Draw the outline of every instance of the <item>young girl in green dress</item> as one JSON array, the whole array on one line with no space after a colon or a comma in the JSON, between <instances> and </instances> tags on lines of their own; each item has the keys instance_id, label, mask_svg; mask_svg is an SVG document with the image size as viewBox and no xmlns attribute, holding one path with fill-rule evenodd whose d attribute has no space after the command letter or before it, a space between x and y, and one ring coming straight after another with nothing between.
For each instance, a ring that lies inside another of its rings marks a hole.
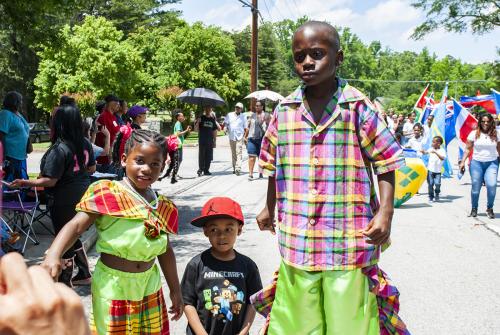
<instances>
[{"instance_id":1,"label":"young girl in green dress","mask_svg":"<svg viewBox=\"0 0 500 335\"><path fill-rule=\"evenodd\" d=\"M178 213L174 204L166 198L155 193L149 186L158 179L163 168L166 154L165 137L148 130L135 130L127 141L121 163L126 172L126 178L120 182L116 181L102 180L91 185L77 206L77 215L65 225L47 252L43 265L55 279L62 270L61 258L64 253L91 224L95 222L98 235L96 249L101 255L95 268L92 280L92 303L91 328L94 334L169 334L167 310L161 287L160 271L155 262L156 258L168 284L172 306L168 312L173 313L172 320L177 320L181 317L183 308L174 252L169 243L168 234L177 233L178 223Z\"/></svg>"}]
</instances>

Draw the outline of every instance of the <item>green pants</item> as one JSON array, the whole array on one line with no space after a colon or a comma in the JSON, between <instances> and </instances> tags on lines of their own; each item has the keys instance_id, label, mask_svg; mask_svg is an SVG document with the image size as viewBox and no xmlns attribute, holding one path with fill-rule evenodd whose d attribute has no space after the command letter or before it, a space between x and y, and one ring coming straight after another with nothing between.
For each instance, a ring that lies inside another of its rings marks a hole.
<instances>
[{"instance_id":1,"label":"green pants","mask_svg":"<svg viewBox=\"0 0 500 335\"><path fill-rule=\"evenodd\" d=\"M380 331L377 301L375 295L369 291L368 280L360 269L349 271L327 271L309 272L292 267L282 262L280 267L275 298L270 316L269 335L288 335L292 334L309 335L379 335Z\"/></svg>"}]
</instances>

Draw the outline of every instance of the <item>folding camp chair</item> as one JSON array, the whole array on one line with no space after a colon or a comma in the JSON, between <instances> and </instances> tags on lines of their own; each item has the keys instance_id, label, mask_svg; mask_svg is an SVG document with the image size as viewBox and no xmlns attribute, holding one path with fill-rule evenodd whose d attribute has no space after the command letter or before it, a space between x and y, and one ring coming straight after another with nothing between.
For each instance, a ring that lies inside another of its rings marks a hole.
<instances>
[{"instance_id":1,"label":"folding camp chair","mask_svg":"<svg viewBox=\"0 0 500 335\"><path fill-rule=\"evenodd\" d=\"M11 232L18 232L25 236L25 240L22 248L21 253L25 251L28 239L36 245L40 243L33 228L33 223L35 220L37 209L39 205L38 194L36 188L34 191L35 199L25 200L22 199L23 189L16 189L14 190L3 191L3 199L5 200L0 203L0 210L2 214L0 218L1 222L4 223Z\"/></svg>"},{"instance_id":2,"label":"folding camp chair","mask_svg":"<svg viewBox=\"0 0 500 335\"><path fill-rule=\"evenodd\" d=\"M47 226L43 219L48 218L51 222L51 217L49 208L47 202L47 196L43 187L37 187L36 190L38 193L38 197L39 203L37 209L37 214L35 218L34 219L34 223L36 222L38 224L51 234L52 236L56 235L53 229L52 228Z\"/></svg>"}]
</instances>

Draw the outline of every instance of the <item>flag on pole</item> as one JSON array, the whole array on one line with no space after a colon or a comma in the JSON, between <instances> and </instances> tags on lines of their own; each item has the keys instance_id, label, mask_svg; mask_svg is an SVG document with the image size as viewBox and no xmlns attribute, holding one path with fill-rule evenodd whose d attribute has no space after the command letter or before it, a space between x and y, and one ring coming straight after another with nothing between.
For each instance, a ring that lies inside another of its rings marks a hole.
<instances>
[{"instance_id":1,"label":"flag on pole","mask_svg":"<svg viewBox=\"0 0 500 335\"><path fill-rule=\"evenodd\" d=\"M453 100L455 121L455 128L456 136L458 140L459 147L463 150L465 150L467 138L472 131L477 127L478 123L477 121L468 110L455 100Z\"/></svg>"},{"instance_id":2,"label":"flag on pole","mask_svg":"<svg viewBox=\"0 0 500 335\"><path fill-rule=\"evenodd\" d=\"M469 108L473 106L479 106L483 108L488 112L492 114L496 114L499 113L495 110L494 93L489 95L468 96L464 96L460 97L460 102L463 107Z\"/></svg>"},{"instance_id":3,"label":"flag on pole","mask_svg":"<svg viewBox=\"0 0 500 335\"><path fill-rule=\"evenodd\" d=\"M454 108L453 101L447 101L446 104L445 125L445 134L444 139L446 147L447 147L450 142L456 137L456 129L455 131L456 119L454 113Z\"/></svg>"},{"instance_id":4,"label":"flag on pole","mask_svg":"<svg viewBox=\"0 0 500 335\"><path fill-rule=\"evenodd\" d=\"M428 83L424 90L415 104L414 109L415 113L417 114L416 116L416 120L420 120L420 117L424 110L424 107L425 109L427 103L425 98L426 98L429 86L429 84Z\"/></svg>"},{"instance_id":5,"label":"flag on pole","mask_svg":"<svg viewBox=\"0 0 500 335\"><path fill-rule=\"evenodd\" d=\"M493 98L494 104L496 110L496 114L500 114L500 92L497 91L493 89L491 89Z\"/></svg>"},{"instance_id":6,"label":"flag on pole","mask_svg":"<svg viewBox=\"0 0 500 335\"><path fill-rule=\"evenodd\" d=\"M423 111L420 115L420 118L416 119L418 120L417 122L422 124L423 125L426 121L429 115L431 115L434 110L436 105L434 99L434 92L432 92L429 97L426 97L426 105Z\"/></svg>"},{"instance_id":7,"label":"flag on pole","mask_svg":"<svg viewBox=\"0 0 500 335\"><path fill-rule=\"evenodd\" d=\"M435 136L439 136L443 139L443 143L445 150L447 145L446 140L446 122L447 106L446 102L448 91L448 84L447 82L439 104L436 108L434 112L434 119L430 129L430 136L428 136L424 145L424 149L428 151L431 146L432 140ZM443 166L443 177L448 178L453 174L452 167L447 155L444 161ZM423 156L426 166L428 163L428 155Z\"/></svg>"}]
</instances>

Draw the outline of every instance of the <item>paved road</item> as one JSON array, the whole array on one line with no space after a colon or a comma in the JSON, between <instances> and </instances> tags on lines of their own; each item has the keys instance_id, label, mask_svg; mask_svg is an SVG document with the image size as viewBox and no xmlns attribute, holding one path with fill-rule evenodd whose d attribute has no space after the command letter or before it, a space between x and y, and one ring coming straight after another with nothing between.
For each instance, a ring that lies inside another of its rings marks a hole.
<instances>
[{"instance_id":1,"label":"paved road","mask_svg":"<svg viewBox=\"0 0 500 335\"><path fill-rule=\"evenodd\" d=\"M401 314L413 334L500 334L500 280L500 217L491 221L484 215L485 195L481 193L480 214L477 219L468 218L470 183L467 175L460 182L455 179L444 179L442 189L442 199L440 203L428 204L425 183L419 194L395 211L392 234L392 246L382 255L381 266L392 278L401 292ZM220 145L215 152L214 177L195 178L197 148L185 148L185 158L180 175L193 179L184 179L173 186L166 181L154 185L172 197L180 210L180 234L172 239L178 262L178 271L181 276L189 259L207 247L208 242L199 229L190 226L189 221L199 213L202 205L210 196L225 195L233 198L242 204L246 222L243 233L235 245L238 251L249 256L258 264L264 282L268 281L280 261L275 236L257 230L255 217L264 202L267 180L247 181L247 174L237 177L231 173L229 148L224 141L219 141ZM171 324L172 334L184 334L186 320ZM90 302L88 290L79 290L88 308ZM259 316L251 333L256 334L262 320ZM500 213L500 207L497 200L494 212ZM95 250L92 256L92 263L96 261Z\"/></svg>"}]
</instances>

